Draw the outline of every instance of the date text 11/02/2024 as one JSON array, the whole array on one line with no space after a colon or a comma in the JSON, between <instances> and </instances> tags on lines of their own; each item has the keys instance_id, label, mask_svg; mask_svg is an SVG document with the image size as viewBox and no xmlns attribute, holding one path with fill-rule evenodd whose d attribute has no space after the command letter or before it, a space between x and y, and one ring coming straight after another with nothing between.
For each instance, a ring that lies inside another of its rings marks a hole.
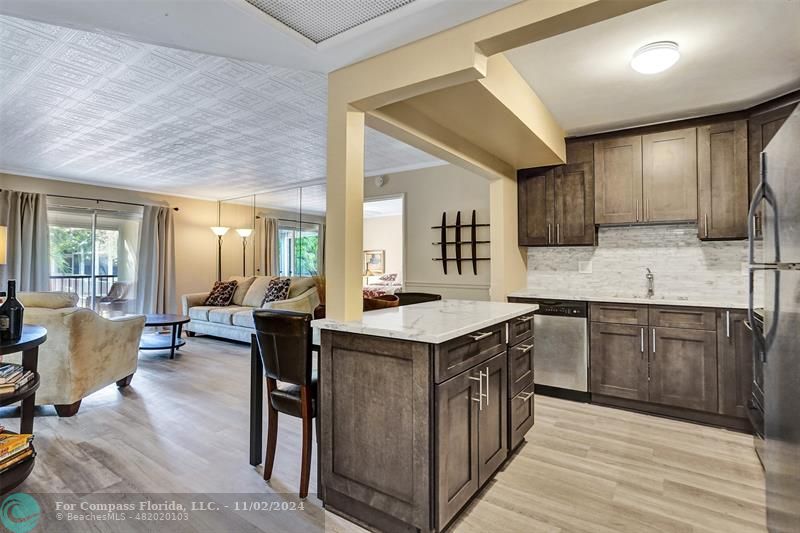
<instances>
[{"instance_id":1,"label":"date text 11/02/2024","mask_svg":"<svg viewBox=\"0 0 800 533\"><path fill-rule=\"evenodd\" d=\"M108 512L131 511L159 512L168 511L178 512L195 511L218 511L224 509L236 511L304 511L304 502L268 501L235 501L228 504L219 504L214 501L191 501L188 510L183 503L175 501L154 502L147 500L134 503L98 503L82 502L76 503L56 502L56 511L83 511Z\"/></svg>"}]
</instances>

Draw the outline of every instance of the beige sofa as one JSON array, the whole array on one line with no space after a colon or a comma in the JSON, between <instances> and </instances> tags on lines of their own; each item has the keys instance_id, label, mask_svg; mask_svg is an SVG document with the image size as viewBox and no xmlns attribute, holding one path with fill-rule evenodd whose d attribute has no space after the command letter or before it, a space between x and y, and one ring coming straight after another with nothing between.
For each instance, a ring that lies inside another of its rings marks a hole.
<instances>
[{"instance_id":1,"label":"beige sofa","mask_svg":"<svg viewBox=\"0 0 800 533\"><path fill-rule=\"evenodd\" d=\"M254 331L253 310L260 308L269 282L275 276L232 276L228 280L236 280L238 284L231 305L223 307L203 305L209 292L182 295L183 313L192 319L183 329L190 335L203 334L245 342L249 342ZM314 279L307 277L291 277L292 281L287 299L268 303L262 308L290 310L311 314L320 303Z\"/></svg>"},{"instance_id":2,"label":"beige sofa","mask_svg":"<svg viewBox=\"0 0 800 533\"><path fill-rule=\"evenodd\" d=\"M77 413L81 400L90 394L115 382L120 386L127 386L137 368L139 343L145 322L145 316L133 315L111 319L106 319L89 309L77 307L78 294L59 292L22 292L18 297L25 307L24 323L44 326L47 330L47 340L39 347L38 366L41 382L35 398L37 405L54 405L59 416L71 416ZM21 354L14 354L3 357L6 362L21 363Z\"/></svg>"}]
</instances>

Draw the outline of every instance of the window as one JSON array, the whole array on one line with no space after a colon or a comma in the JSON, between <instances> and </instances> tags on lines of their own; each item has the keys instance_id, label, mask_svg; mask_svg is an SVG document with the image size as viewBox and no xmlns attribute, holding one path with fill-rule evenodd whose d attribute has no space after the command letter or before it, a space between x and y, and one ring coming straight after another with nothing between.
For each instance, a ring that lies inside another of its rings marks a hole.
<instances>
[{"instance_id":1,"label":"window","mask_svg":"<svg viewBox=\"0 0 800 533\"><path fill-rule=\"evenodd\" d=\"M51 197L48 204L48 214L50 257L50 290L76 293L79 298L79 305L110 314L122 314L132 311L133 285L136 278L136 268L142 207Z\"/></svg>"},{"instance_id":2,"label":"window","mask_svg":"<svg viewBox=\"0 0 800 533\"><path fill-rule=\"evenodd\" d=\"M278 230L279 276L310 276L318 274L319 256L321 252L319 245L319 238L320 228L319 224L279 220Z\"/></svg>"}]
</instances>

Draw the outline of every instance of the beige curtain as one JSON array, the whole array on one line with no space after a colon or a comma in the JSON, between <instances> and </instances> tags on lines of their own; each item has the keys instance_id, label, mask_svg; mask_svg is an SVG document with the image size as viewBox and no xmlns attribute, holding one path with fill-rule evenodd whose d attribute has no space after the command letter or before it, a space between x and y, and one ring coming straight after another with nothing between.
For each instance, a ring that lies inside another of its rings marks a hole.
<instances>
[{"instance_id":1,"label":"beige curtain","mask_svg":"<svg viewBox=\"0 0 800 533\"><path fill-rule=\"evenodd\" d=\"M138 270L136 288L136 310L141 313L173 313L176 308L175 285L175 246L173 212L170 207L144 206L138 257Z\"/></svg>"},{"instance_id":2,"label":"beige curtain","mask_svg":"<svg viewBox=\"0 0 800 533\"><path fill-rule=\"evenodd\" d=\"M49 291L49 233L47 215L47 200L45 194L29 193L6 190L0 190L0 225L7 226L7 236L6 265L0 265L0 290L5 290L7 279L16 279L18 291Z\"/></svg>"},{"instance_id":3,"label":"beige curtain","mask_svg":"<svg viewBox=\"0 0 800 533\"><path fill-rule=\"evenodd\" d=\"M278 245L278 219L270 217L262 217L262 227L260 228L261 240L260 269L263 275L274 276L278 274L279 268Z\"/></svg>"}]
</instances>

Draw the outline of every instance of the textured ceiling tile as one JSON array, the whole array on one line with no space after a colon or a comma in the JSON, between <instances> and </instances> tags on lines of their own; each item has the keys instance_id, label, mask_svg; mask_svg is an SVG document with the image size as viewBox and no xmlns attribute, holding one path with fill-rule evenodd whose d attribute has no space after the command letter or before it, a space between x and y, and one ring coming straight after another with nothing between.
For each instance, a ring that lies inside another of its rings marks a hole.
<instances>
[{"instance_id":1,"label":"textured ceiling tile","mask_svg":"<svg viewBox=\"0 0 800 533\"><path fill-rule=\"evenodd\" d=\"M117 38L0 16L0 169L125 187L155 189L165 193L200 194L222 198L324 178L326 170L327 79L323 74L250 63L128 41ZM439 160L390 138L369 130L366 146L366 168L371 172L394 167L437 164Z\"/></svg>"}]
</instances>

